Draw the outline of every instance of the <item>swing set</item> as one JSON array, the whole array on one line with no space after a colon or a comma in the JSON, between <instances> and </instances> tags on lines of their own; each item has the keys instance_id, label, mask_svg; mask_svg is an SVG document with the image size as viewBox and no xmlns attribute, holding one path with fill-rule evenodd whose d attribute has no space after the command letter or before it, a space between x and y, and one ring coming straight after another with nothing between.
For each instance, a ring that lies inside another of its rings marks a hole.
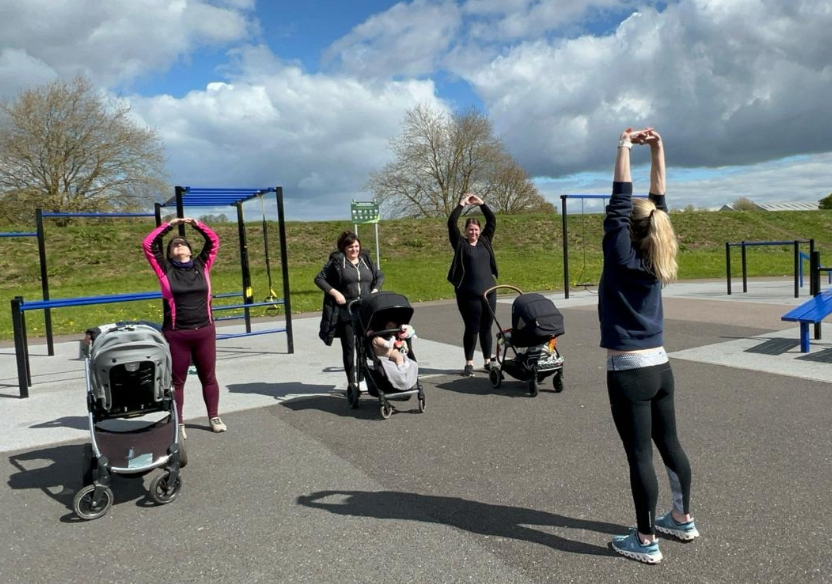
<instances>
[{"instance_id":1,"label":"swing set","mask_svg":"<svg viewBox=\"0 0 832 584\"><path fill-rule=\"evenodd\" d=\"M568 236L567 215L568 207L567 203L568 199L579 199L581 202L581 239L583 259L582 266L576 281L575 287L583 287L586 291L590 287L596 287L598 282L587 282L583 281L587 265L585 229L585 201L591 199L601 199L604 201L611 196L607 194L565 194L560 196L561 200L562 236L563 253L564 293L564 298L568 300L570 291ZM647 198L647 195L633 195L633 198ZM602 207L606 206L605 202L602 202Z\"/></svg>"}]
</instances>

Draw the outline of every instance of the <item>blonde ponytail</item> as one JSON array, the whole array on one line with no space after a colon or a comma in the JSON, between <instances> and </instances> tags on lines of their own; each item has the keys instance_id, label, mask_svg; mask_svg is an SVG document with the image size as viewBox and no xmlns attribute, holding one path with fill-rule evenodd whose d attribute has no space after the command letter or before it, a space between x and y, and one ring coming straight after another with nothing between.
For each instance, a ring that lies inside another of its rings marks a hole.
<instances>
[{"instance_id":1,"label":"blonde ponytail","mask_svg":"<svg viewBox=\"0 0 832 584\"><path fill-rule=\"evenodd\" d=\"M677 276L678 266L676 258L678 249L678 245L674 230L668 214L656 208L655 204L647 199L634 199L633 204L633 211L631 217L631 236L634 243L642 252L648 267L662 285L666 285L676 280Z\"/></svg>"}]
</instances>

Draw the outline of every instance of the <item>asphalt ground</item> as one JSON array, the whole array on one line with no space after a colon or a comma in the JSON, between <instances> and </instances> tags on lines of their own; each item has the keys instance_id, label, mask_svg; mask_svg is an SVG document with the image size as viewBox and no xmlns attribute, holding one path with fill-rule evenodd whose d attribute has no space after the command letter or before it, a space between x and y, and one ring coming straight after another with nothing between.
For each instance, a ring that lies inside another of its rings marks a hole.
<instances>
[{"instance_id":1,"label":"asphalt ground","mask_svg":"<svg viewBox=\"0 0 832 584\"><path fill-rule=\"evenodd\" d=\"M566 391L529 397L524 383L508 380L495 391L483 373L464 379L447 362L462 364L461 321L453 302L418 304L414 323L422 344L432 349L423 369L428 409L423 415L402 411L382 422L374 400L365 397L359 410L350 410L337 388L339 350L297 336L295 345L315 347L319 361L306 358L319 373L297 373L280 364L292 355L246 354L225 361L224 401L248 393L262 400L222 415L230 431L213 436L202 421L188 422L189 463L181 498L160 508L147 501L145 488L150 479L114 479L115 505L102 519L82 523L71 513L71 499L80 485L82 438L4 452L0 464L0 526L0 582L335 582L832 582L832 522L825 513L832 487L832 390L828 382L791 375L795 362L767 356L771 370L713 364L709 355L740 340L766 338L791 326L778 319L794 302L753 302L667 297L665 342L676 377L679 433L693 468L693 512L702 537L688 544L662 538L663 563L649 567L612 553L608 540L635 524L626 461L611 419L605 385L604 354L598 346L598 323L593 301L560 303L568 332L558 343L565 360ZM661 514L670 506L669 489L657 454ZM278 363L258 382L247 381L246 373L272 360ZM60 395L57 389L42 392L41 410ZM498 304L498 317L508 327L509 303ZM19 400L2 399L0 409L11 412ZM192 411L199 410L198 394L191 394ZM32 432L21 423L12 432Z\"/></svg>"}]
</instances>

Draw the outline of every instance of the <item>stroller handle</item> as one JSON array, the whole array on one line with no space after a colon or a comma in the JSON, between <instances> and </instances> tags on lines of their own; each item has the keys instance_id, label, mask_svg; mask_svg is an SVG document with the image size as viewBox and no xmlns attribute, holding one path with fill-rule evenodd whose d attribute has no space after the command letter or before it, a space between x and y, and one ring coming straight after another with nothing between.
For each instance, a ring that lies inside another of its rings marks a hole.
<instances>
[{"instance_id":1,"label":"stroller handle","mask_svg":"<svg viewBox=\"0 0 832 584\"><path fill-rule=\"evenodd\" d=\"M498 289L510 289L515 291L519 294L523 294L522 290L514 286L508 285L496 285L486 290L483 294L483 299L487 301L488 295L492 292Z\"/></svg>"}]
</instances>

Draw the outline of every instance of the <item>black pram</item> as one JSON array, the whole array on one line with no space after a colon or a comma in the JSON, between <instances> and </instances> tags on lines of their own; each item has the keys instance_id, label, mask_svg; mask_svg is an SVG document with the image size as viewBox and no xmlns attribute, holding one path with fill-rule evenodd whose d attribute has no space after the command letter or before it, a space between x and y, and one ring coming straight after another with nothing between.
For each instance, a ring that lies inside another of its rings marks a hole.
<instances>
[{"instance_id":1,"label":"black pram","mask_svg":"<svg viewBox=\"0 0 832 584\"><path fill-rule=\"evenodd\" d=\"M533 397L538 395L541 381L553 374L553 388L556 393L563 392L563 359L557 348L557 338L564 333L563 316L551 300L538 293L524 293L516 287L505 285L498 285L487 290L483 295L484 303L491 310L486 297L500 288L511 289L519 294L512 303L512 329L503 329L492 312L498 327L496 357L489 372L489 378L494 388L500 387L505 373L518 380L528 382L529 394ZM508 358L509 348L513 351L514 358Z\"/></svg>"},{"instance_id":2,"label":"black pram","mask_svg":"<svg viewBox=\"0 0 832 584\"><path fill-rule=\"evenodd\" d=\"M355 334L355 377L348 385L347 398L350 408L359 407L360 389L360 381L366 380L368 394L377 398L382 418L388 419L394 411L392 401L406 401L416 394L419 413L425 412L425 397L423 389L418 379L418 364L412 348L411 338L406 340L407 351L404 375L396 376L395 385L390 376L398 374L390 368L398 367L386 357L378 357L373 347L373 340L378 337L387 338L399 332L401 326L409 324L414 312L406 297L393 292L382 291L350 303L349 310ZM388 323L394 323L397 328L387 328ZM407 380L407 385L401 386L403 380Z\"/></svg>"},{"instance_id":3,"label":"black pram","mask_svg":"<svg viewBox=\"0 0 832 584\"><path fill-rule=\"evenodd\" d=\"M114 498L110 485L112 474L140 477L159 467L165 467L151 482L149 497L158 504L167 504L177 497L182 487L181 469L187 462L184 446L180 441L178 419L171 381L171 356L166 340L156 328L144 324L120 323L90 329L91 348L85 361L88 415L91 443L85 445L82 486L73 499L73 509L81 519L90 520L103 516L113 504Z\"/></svg>"}]
</instances>

